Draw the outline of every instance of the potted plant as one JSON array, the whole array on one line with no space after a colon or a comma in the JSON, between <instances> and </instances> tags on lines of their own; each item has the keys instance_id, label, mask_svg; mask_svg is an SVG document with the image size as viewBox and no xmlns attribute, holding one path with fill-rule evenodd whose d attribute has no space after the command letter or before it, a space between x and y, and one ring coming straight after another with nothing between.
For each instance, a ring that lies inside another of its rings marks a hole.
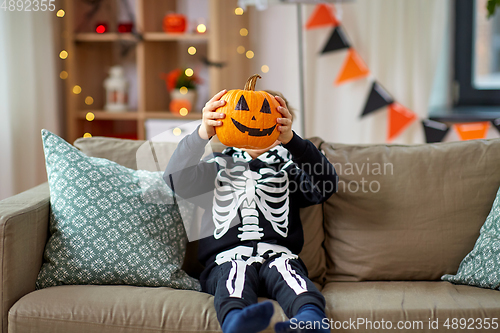
<instances>
[{"instance_id":1,"label":"potted plant","mask_svg":"<svg viewBox=\"0 0 500 333\"><path fill-rule=\"evenodd\" d=\"M195 104L197 92L196 91L196 86L202 82L197 75L195 75L193 70L189 68L183 69L179 68L173 70L166 74L162 73L161 77L165 80L167 89L170 95L171 106L173 105L182 105L174 102L185 101L189 102L189 107L186 108L190 111ZM170 111L179 112L179 110L173 110L172 106ZM188 105L184 103L185 106Z\"/></svg>"}]
</instances>

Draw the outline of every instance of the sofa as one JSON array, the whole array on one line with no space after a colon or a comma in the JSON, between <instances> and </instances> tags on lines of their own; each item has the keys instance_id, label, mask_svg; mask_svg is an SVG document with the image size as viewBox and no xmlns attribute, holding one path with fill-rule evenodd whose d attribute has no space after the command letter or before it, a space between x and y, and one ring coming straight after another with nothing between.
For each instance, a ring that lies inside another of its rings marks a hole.
<instances>
[{"instance_id":1,"label":"sofa","mask_svg":"<svg viewBox=\"0 0 500 333\"><path fill-rule=\"evenodd\" d=\"M500 291L465 285L456 285L439 279L444 274L455 274L461 261L473 247L494 200L500 181L500 139L414 145L345 145L325 142L319 138L311 138L335 166L339 175L339 191L323 204L303 209L301 213L305 238L305 244L300 256L308 268L310 278L326 298L326 311L332 331L346 332L399 331L432 332L472 331L458 324L465 319L467 324L488 321L491 325L474 331L494 332L491 323L500 321ZM202 292L161 287L141 287L122 285L64 285L35 290L35 284L43 259L44 248L47 241L50 206L49 187L43 184L0 202L0 261L2 332L16 333L27 332L220 332L211 295ZM78 140L73 144L87 155L106 158L130 168L144 167L140 154L145 142L95 137ZM183 269L196 278L202 268L196 258L197 242L190 242L187 249ZM164 168L176 144L154 142L156 168ZM274 323L287 319L274 300L275 312L270 325L264 332L272 332ZM209 148L221 151L220 144L215 143Z\"/></svg>"}]
</instances>

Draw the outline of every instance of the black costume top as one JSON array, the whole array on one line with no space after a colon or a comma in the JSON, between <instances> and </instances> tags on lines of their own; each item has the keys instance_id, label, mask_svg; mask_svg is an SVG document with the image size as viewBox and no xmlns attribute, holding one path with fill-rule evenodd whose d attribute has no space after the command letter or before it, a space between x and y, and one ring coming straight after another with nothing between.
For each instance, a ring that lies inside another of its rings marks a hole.
<instances>
[{"instance_id":1,"label":"black costume top","mask_svg":"<svg viewBox=\"0 0 500 333\"><path fill-rule=\"evenodd\" d=\"M254 159L245 151L235 148L227 148L221 153L214 153L200 161L208 141L199 137L198 130L187 136L179 143L164 173L164 179L177 196L192 202L205 209L200 229L199 256L200 262L208 267L212 266L216 255L238 246L253 246L257 243L262 242L284 246L297 255L301 250L303 245L303 232L299 212L300 208L324 202L337 190L338 177L333 166L326 158L310 141L302 139L295 132L289 144L277 146Z\"/></svg>"}]
</instances>

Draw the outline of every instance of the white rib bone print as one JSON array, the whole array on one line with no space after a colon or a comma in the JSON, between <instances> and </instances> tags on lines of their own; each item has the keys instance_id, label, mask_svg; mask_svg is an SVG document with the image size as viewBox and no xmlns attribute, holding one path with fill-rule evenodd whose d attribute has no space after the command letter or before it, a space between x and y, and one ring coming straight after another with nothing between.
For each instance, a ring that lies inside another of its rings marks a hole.
<instances>
[{"instance_id":1,"label":"white rib bone print","mask_svg":"<svg viewBox=\"0 0 500 333\"><path fill-rule=\"evenodd\" d=\"M215 226L214 237L218 239L225 235L229 228L232 220L237 217L238 208L241 212L242 226L237 229L241 232L238 236L242 241L249 240L260 240L264 235L263 228L259 226L259 209L276 233L286 238L288 232L288 221L289 203L288 176L286 172L277 172L270 168L261 168L258 172L249 170L245 165L238 165L231 168L226 168L226 160L216 157L215 162L222 166L216 177L212 212ZM274 204L274 209L270 204Z\"/></svg>"}]
</instances>

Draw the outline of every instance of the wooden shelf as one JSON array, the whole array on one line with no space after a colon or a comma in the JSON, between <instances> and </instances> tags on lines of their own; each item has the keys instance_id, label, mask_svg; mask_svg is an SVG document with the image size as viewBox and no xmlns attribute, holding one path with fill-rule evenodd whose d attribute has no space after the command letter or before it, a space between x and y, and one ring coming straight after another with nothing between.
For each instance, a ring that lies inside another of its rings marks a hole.
<instances>
[{"instance_id":1,"label":"wooden shelf","mask_svg":"<svg viewBox=\"0 0 500 333\"><path fill-rule=\"evenodd\" d=\"M104 33L100 34L96 33L81 33L75 34L75 41L80 42L107 42L124 41L137 42L141 40L133 34L129 33L113 33ZM174 34L176 33L153 32L147 32L142 35L145 41L208 41L209 37L207 33L203 34L193 33L182 33Z\"/></svg>"},{"instance_id":2,"label":"wooden shelf","mask_svg":"<svg viewBox=\"0 0 500 333\"><path fill-rule=\"evenodd\" d=\"M150 119L165 119L188 120L198 120L202 118L202 114L198 112L196 113L189 113L188 115L184 116L179 115L179 114L167 111L151 111L143 113L139 113L135 111L116 112L112 112L100 110L90 110L86 111L79 111L77 115L77 119L86 119L86 115L90 112L94 114L95 117L94 120L127 120Z\"/></svg>"},{"instance_id":3,"label":"wooden shelf","mask_svg":"<svg viewBox=\"0 0 500 333\"><path fill-rule=\"evenodd\" d=\"M78 114L78 118L81 119L86 119L86 115L90 112L94 114L95 115L95 119L93 120L135 120L139 118L139 113L135 111L116 112L112 112L100 110L89 110L87 111L79 111Z\"/></svg>"},{"instance_id":4,"label":"wooden shelf","mask_svg":"<svg viewBox=\"0 0 500 333\"><path fill-rule=\"evenodd\" d=\"M79 33L75 35L75 41L80 42L104 42L125 41L129 41L134 42L139 40L131 33L105 33L101 34L95 33Z\"/></svg>"},{"instance_id":5,"label":"wooden shelf","mask_svg":"<svg viewBox=\"0 0 500 333\"><path fill-rule=\"evenodd\" d=\"M102 0L103 4L91 19L87 19L86 14L93 7L85 1L62 0L66 16L61 22L63 29L61 33L64 48L70 56L63 63L63 69L70 74L65 81L66 105L66 139L71 142L87 133L94 135L143 139L147 138L145 122L149 119L154 119L195 121L203 118L198 109L184 117L168 111L172 97L165 92L165 83L160 74L169 72L178 68L191 67L200 72L210 96L227 87L240 86L252 73L250 63L247 58L228 55L227 50L236 50L238 45L250 48L250 40L236 33L243 26L250 26L249 15L237 16L234 11L238 4L238 0L208 0L204 9L209 27L208 33L166 33L162 31L165 13L181 11L180 0L134 0L135 24L142 38L134 33L120 33L113 29L118 25L118 14L121 8L120 1L112 0ZM109 69L117 64L123 66L130 78L129 97L134 109L126 112L110 112L103 109L106 102L106 93L103 83L109 75ZM72 93L75 85L80 85L85 95L93 98L92 106L86 105L84 96ZM95 27L100 22L106 22L111 30L102 34L95 33ZM205 65L206 59L216 62L223 62L227 65L222 68ZM197 51L193 56L186 51L190 44L195 46ZM119 42L133 43L130 48L117 47ZM91 111L95 116L93 121L87 121L86 116Z\"/></svg>"},{"instance_id":6,"label":"wooden shelf","mask_svg":"<svg viewBox=\"0 0 500 333\"><path fill-rule=\"evenodd\" d=\"M194 33L182 33L174 34L176 33L153 32L148 32L143 34L144 40L147 41L208 41L209 37L207 33L202 34Z\"/></svg>"},{"instance_id":7,"label":"wooden shelf","mask_svg":"<svg viewBox=\"0 0 500 333\"><path fill-rule=\"evenodd\" d=\"M187 120L198 120L202 118L202 114L198 112L199 113L190 113L186 116L182 116L178 114L166 111L154 111L150 112L146 112L145 115L145 119L166 119Z\"/></svg>"}]
</instances>

